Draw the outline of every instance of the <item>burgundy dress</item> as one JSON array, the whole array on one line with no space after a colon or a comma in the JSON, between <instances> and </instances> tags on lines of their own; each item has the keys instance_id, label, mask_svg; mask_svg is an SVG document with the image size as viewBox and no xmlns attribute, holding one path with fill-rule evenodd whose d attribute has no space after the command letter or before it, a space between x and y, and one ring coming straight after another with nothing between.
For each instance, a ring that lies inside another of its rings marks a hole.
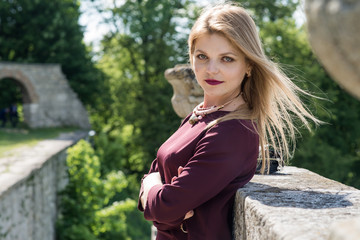
<instances>
[{"instance_id":1,"label":"burgundy dress","mask_svg":"<svg viewBox=\"0 0 360 240\"><path fill-rule=\"evenodd\" d=\"M222 122L209 129L205 129L209 122L228 113L224 111L218 111L208 115L193 125L189 124L186 118L180 127L158 150L157 157L152 163L149 173L159 171L164 185L157 185L151 188L148 195L146 208L142 209L140 202L138 206L147 220L153 221L158 230L157 239L162 240L174 239L179 240L185 239L196 240L232 240L233 208L234 198L236 191L250 181L255 172L259 147L259 139L250 120L230 120ZM178 166L183 166L184 170L172 184L171 179L177 175ZM194 216L188 219L183 220L186 213L194 209ZM180 227L181 223L187 233L183 232ZM143 191L141 186L140 196Z\"/></svg>"}]
</instances>

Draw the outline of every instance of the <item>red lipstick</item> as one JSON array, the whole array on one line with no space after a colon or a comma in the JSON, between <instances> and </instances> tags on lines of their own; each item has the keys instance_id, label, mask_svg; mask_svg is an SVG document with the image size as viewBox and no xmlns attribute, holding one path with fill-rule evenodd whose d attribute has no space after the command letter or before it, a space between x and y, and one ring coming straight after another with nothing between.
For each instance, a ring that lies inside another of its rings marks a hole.
<instances>
[{"instance_id":1,"label":"red lipstick","mask_svg":"<svg viewBox=\"0 0 360 240\"><path fill-rule=\"evenodd\" d=\"M223 83L223 81L219 81L214 79L207 79L204 81L210 85L217 85Z\"/></svg>"}]
</instances>

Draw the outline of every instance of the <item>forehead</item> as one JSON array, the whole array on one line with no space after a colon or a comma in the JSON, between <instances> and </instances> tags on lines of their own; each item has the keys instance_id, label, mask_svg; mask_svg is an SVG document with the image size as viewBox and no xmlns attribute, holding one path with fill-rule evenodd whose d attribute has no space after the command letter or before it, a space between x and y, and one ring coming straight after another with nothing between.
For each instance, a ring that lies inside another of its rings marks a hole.
<instances>
[{"instance_id":1,"label":"forehead","mask_svg":"<svg viewBox=\"0 0 360 240\"><path fill-rule=\"evenodd\" d=\"M203 34L197 38L194 44L195 48L194 50L209 51L222 53L220 52L231 52L238 53L239 51L228 39L221 34L215 33L211 33L213 34L205 33L207 34Z\"/></svg>"}]
</instances>

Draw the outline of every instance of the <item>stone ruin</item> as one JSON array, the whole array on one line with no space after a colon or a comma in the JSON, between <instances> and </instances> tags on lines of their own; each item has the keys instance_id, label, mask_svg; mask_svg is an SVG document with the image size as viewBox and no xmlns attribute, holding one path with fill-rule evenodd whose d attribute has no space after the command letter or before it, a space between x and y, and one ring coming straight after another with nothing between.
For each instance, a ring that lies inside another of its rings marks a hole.
<instances>
[{"instance_id":1,"label":"stone ruin","mask_svg":"<svg viewBox=\"0 0 360 240\"><path fill-rule=\"evenodd\" d=\"M23 100L23 111L25 123L31 128L56 127L61 127L65 126L78 127L85 129L89 129L90 125L87 112L85 108L78 98L74 91L71 89L65 76L62 72L60 64L25 64L5 62L0 62L0 80L6 78L14 80L21 88Z\"/></svg>"},{"instance_id":2,"label":"stone ruin","mask_svg":"<svg viewBox=\"0 0 360 240\"><path fill-rule=\"evenodd\" d=\"M203 101L203 90L197 82L191 66L186 64L182 65L177 65L173 68L165 70L165 77L172 86L174 92L173 96L171 100L173 108L179 117L184 118L201 102Z\"/></svg>"},{"instance_id":3,"label":"stone ruin","mask_svg":"<svg viewBox=\"0 0 360 240\"><path fill-rule=\"evenodd\" d=\"M305 9L307 17L307 27L309 34L309 39L314 52L327 71L339 85L355 97L360 100L360 26L359 22L360 12L360 0L306 0Z\"/></svg>"}]
</instances>

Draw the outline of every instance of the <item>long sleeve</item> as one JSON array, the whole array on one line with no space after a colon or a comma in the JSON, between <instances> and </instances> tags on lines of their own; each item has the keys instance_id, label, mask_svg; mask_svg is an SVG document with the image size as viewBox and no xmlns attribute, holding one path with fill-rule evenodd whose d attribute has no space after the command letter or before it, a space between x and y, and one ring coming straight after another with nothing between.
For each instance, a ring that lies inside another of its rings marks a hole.
<instances>
[{"instance_id":1,"label":"long sleeve","mask_svg":"<svg viewBox=\"0 0 360 240\"><path fill-rule=\"evenodd\" d=\"M141 197L144 191L143 188L142 180L149 174L155 172L159 171L158 170L158 168L157 159L155 159L152 163L149 171L147 175L146 173L143 177L142 176L140 189L139 193L138 204L138 209L143 212L144 210L141 203Z\"/></svg>"},{"instance_id":2,"label":"long sleeve","mask_svg":"<svg viewBox=\"0 0 360 240\"><path fill-rule=\"evenodd\" d=\"M258 152L258 135L251 129L235 121L227 121L226 124L221 123L209 129L203 137L197 142L194 153L185 166L182 172L175 181L171 184L158 185L151 188L148 195L147 204L144 213L145 219L168 224L180 224L186 213L191 210L195 209L217 195L232 182L237 182L239 188L247 183L253 176L256 166L256 159Z\"/></svg>"},{"instance_id":3,"label":"long sleeve","mask_svg":"<svg viewBox=\"0 0 360 240\"><path fill-rule=\"evenodd\" d=\"M142 179L141 182L140 193L139 191L138 209L143 212L144 212L144 210L142 206L141 201L140 199L143 193L143 186L142 181L145 177L151 173L156 172L163 172L159 170L158 161L157 157L152 163L149 171L148 174L145 174ZM177 228L184 218L184 216L180 218L177 221L165 223L161 223L154 220L153 223L156 228L160 230L167 230ZM188 120L190 116L190 115L183 119L182 121L179 127L179 128L185 124Z\"/></svg>"}]
</instances>

